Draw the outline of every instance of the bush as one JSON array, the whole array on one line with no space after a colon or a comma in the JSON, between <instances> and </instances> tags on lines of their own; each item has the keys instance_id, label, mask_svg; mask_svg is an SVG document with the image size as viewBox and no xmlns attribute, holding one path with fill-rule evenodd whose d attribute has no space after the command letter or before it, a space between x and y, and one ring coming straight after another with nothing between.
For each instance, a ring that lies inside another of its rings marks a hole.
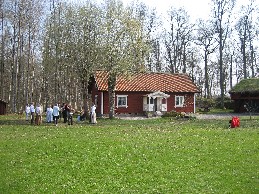
<instances>
[{"instance_id":1,"label":"bush","mask_svg":"<svg viewBox=\"0 0 259 194\"><path fill-rule=\"evenodd\" d=\"M170 111L172 112L167 112L162 115L161 117L176 117L180 114L175 111Z\"/></svg>"},{"instance_id":2,"label":"bush","mask_svg":"<svg viewBox=\"0 0 259 194\"><path fill-rule=\"evenodd\" d=\"M211 98L210 99L204 98L197 98L197 103L198 107L203 108L210 108L215 106L215 99Z\"/></svg>"},{"instance_id":3,"label":"bush","mask_svg":"<svg viewBox=\"0 0 259 194\"><path fill-rule=\"evenodd\" d=\"M215 97L217 98L209 98L211 99L203 98L197 98L197 106L200 108L221 108L221 102L220 104L221 98L219 97ZM232 109L234 108L234 104L232 100L231 101L230 97L225 96L224 99L224 105L226 109Z\"/></svg>"},{"instance_id":4,"label":"bush","mask_svg":"<svg viewBox=\"0 0 259 194\"><path fill-rule=\"evenodd\" d=\"M226 96L224 98L224 107L227 109L234 109L234 104L230 97ZM215 100L215 108L221 108L221 97L217 97Z\"/></svg>"},{"instance_id":5,"label":"bush","mask_svg":"<svg viewBox=\"0 0 259 194\"><path fill-rule=\"evenodd\" d=\"M174 111L170 111L172 112L167 112L160 117L166 118L164 117L178 118L184 118L184 117L186 114L182 112L183 113L181 113Z\"/></svg>"}]
</instances>

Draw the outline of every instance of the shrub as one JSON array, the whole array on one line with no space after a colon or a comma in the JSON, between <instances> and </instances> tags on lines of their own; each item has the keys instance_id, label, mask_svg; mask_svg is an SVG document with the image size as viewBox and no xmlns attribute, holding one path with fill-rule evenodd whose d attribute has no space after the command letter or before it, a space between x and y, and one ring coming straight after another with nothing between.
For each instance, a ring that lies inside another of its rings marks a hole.
<instances>
[{"instance_id":1,"label":"shrub","mask_svg":"<svg viewBox=\"0 0 259 194\"><path fill-rule=\"evenodd\" d=\"M181 113L177 113L176 111L169 111L171 112L167 112L162 115L162 117L176 117Z\"/></svg>"},{"instance_id":2,"label":"shrub","mask_svg":"<svg viewBox=\"0 0 259 194\"><path fill-rule=\"evenodd\" d=\"M226 96L224 98L224 107L227 109L234 109L234 104L230 97ZM215 108L221 108L221 101L220 103L221 99L222 98L218 97L216 98L215 99Z\"/></svg>"}]
</instances>

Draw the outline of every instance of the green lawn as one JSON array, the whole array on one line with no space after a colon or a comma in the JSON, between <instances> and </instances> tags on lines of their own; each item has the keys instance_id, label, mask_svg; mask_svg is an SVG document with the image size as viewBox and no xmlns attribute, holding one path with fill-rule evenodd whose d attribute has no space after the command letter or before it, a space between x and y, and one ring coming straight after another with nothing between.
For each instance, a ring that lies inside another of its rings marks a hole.
<instances>
[{"instance_id":1,"label":"green lawn","mask_svg":"<svg viewBox=\"0 0 259 194\"><path fill-rule=\"evenodd\" d=\"M241 118L241 128L229 129L227 120L179 120L161 119L130 121L126 120L109 120L105 119L99 120L97 125L91 125L87 123L76 123L72 126L61 124L57 127L52 124L44 124L40 126L33 126L15 116L0 116L0 193L114 193L218 193L259 193L259 118L251 120Z\"/></svg>"}]
</instances>

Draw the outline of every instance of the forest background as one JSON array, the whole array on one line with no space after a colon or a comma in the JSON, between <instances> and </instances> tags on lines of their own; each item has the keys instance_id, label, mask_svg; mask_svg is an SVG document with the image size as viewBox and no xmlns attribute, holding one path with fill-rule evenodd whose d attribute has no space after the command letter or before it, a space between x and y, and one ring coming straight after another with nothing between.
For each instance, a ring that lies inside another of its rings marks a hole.
<instances>
[{"instance_id":1,"label":"forest background","mask_svg":"<svg viewBox=\"0 0 259 194\"><path fill-rule=\"evenodd\" d=\"M259 10L255 0L246 1L245 5L238 7L235 0L211 0L211 13L206 20L200 19L193 21L188 13L184 8L168 7L167 15L162 19L155 9L137 1L124 5L120 0L106 0L99 2L88 0L79 2L60 0L0 0L0 98L8 103L8 112L18 113L24 110L25 104L32 102L39 103L45 106L59 102L71 103L74 108L79 109L83 106L88 107L89 98L88 91L88 80L97 69L101 69L110 71L109 84L110 106L114 106L112 101L115 87L116 77L121 74L129 76L136 72L144 71L176 73L187 73L201 91L200 97L208 98L219 96L221 100L221 107L224 107L224 97L233 86L241 80L257 76L259 71L258 60L259 24Z\"/></svg>"}]
</instances>

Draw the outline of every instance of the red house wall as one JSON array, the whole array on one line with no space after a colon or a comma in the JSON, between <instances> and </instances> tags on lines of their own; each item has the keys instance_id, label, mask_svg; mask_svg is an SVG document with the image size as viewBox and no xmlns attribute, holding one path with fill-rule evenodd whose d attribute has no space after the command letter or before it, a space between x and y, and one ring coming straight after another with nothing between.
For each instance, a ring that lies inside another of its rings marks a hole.
<instances>
[{"instance_id":1,"label":"red house wall","mask_svg":"<svg viewBox=\"0 0 259 194\"><path fill-rule=\"evenodd\" d=\"M115 97L115 114L120 114L124 113L129 114L144 114L143 107L143 96L150 93L151 92L116 92L115 96L118 95L128 95L128 99L127 97L128 103L128 107L120 107L116 108L117 102L117 97ZM167 99L167 111L169 112L173 110L177 112L185 112L189 113L190 112L194 112L194 94L192 93L167 93L171 96ZM102 95L101 91L98 91L94 85L92 92L92 97L93 101L95 99L95 95L98 95L97 100L97 107L96 112L100 114L101 112L101 95ZM104 91L106 92L103 92L103 114L109 114L109 99L108 92ZM185 100L184 107L175 107L175 96L184 96Z\"/></svg>"},{"instance_id":2,"label":"red house wall","mask_svg":"<svg viewBox=\"0 0 259 194\"><path fill-rule=\"evenodd\" d=\"M171 110L178 112L184 112L189 113L194 112L194 94L192 93L173 93L169 94L170 96L167 100L167 102L168 112L173 111ZM184 96L184 106L182 107L175 107L175 96Z\"/></svg>"}]
</instances>

